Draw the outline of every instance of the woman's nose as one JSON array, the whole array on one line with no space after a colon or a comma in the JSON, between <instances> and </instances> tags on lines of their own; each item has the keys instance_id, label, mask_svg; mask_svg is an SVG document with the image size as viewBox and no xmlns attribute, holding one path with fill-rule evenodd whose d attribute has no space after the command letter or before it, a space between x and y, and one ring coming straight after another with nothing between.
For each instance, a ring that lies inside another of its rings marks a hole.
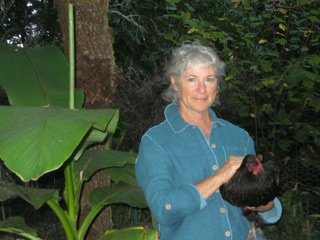
<instances>
[{"instance_id":1,"label":"woman's nose","mask_svg":"<svg viewBox=\"0 0 320 240\"><path fill-rule=\"evenodd\" d=\"M198 90L200 93L204 93L206 90L206 86L204 82L200 81L198 85Z\"/></svg>"}]
</instances>

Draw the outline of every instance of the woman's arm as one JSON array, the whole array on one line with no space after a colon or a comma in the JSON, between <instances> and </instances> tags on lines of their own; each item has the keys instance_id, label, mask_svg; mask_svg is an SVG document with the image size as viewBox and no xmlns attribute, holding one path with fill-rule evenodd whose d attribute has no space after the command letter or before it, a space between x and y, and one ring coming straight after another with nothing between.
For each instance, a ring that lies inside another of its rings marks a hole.
<instances>
[{"instance_id":1,"label":"woman's arm","mask_svg":"<svg viewBox=\"0 0 320 240\"><path fill-rule=\"evenodd\" d=\"M142 140L140 146L139 153L136 164L136 177L140 187L143 189L149 207L159 223L168 225L176 223L182 220L187 216L199 210L201 205L201 201L198 190L193 185L185 184L177 187L173 182L173 173L171 160L168 153L163 149L150 136L145 135Z\"/></svg>"},{"instance_id":2,"label":"woman's arm","mask_svg":"<svg viewBox=\"0 0 320 240\"><path fill-rule=\"evenodd\" d=\"M222 185L228 182L240 166L244 157L236 156L231 156L218 172L215 175L211 176L199 183L195 184L195 186L198 190L201 196L205 199L209 198L209 197L217 191L220 187Z\"/></svg>"},{"instance_id":3,"label":"woman's arm","mask_svg":"<svg viewBox=\"0 0 320 240\"><path fill-rule=\"evenodd\" d=\"M273 202L272 200L272 207L267 210L264 210L258 209L260 217L265 221L263 222L267 223L272 224L277 222L280 218L282 214L282 207L280 201L277 199L279 198L275 198Z\"/></svg>"},{"instance_id":4,"label":"woman's arm","mask_svg":"<svg viewBox=\"0 0 320 240\"><path fill-rule=\"evenodd\" d=\"M199 183L195 184L195 186L199 191L200 195L205 199L209 198L209 197L217 191L220 187L222 185L228 182L232 177L240 166L242 162L245 155L250 154L255 154L254 145L254 143L252 139L247 132L245 132L246 136L246 144L243 150L243 156L230 156L229 158L221 168L215 175L211 176L203 181Z\"/></svg>"}]
</instances>

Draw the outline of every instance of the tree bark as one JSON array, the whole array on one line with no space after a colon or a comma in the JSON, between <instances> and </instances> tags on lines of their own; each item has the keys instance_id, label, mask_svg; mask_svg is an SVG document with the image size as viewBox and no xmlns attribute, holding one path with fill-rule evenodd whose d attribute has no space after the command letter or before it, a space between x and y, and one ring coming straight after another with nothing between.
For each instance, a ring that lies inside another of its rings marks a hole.
<instances>
[{"instance_id":1,"label":"tree bark","mask_svg":"<svg viewBox=\"0 0 320 240\"><path fill-rule=\"evenodd\" d=\"M75 22L75 51L76 73L76 86L85 90L85 99L84 108L109 108L112 106L117 86L123 79L122 75L115 63L113 52L113 35L112 30L108 25L108 14L109 0L70 0L74 4ZM89 182L84 185L81 201L81 208L79 218L80 224L91 208L88 199L89 192L98 187L103 186L108 186L109 182L108 178L102 170L93 176ZM57 9L63 38L65 55L68 56L69 48L68 25L68 0L53 0ZM96 239L104 234L105 231L111 228L111 215L110 211L107 207L99 216L91 227L86 239Z\"/></svg>"},{"instance_id":2,"label":"tree bark","mask_svg":"<svg viewBox=\"0 0 320 240\"><path fill-rule=\"evenodd\" d=\"M102 108L111 107L113 102L117 85L122 81L122 76L114 61L113 50L113 35L112 30L108 25L108 14L109 0L73 0L75 15L75 26L76 72L76 79L77 87L85 89L86 98L84 106L88 108ZM55 0L55 5L57 8L63 38L65 55L68 56L68 23L67 0Z\"/></svg>"}]
</instances>

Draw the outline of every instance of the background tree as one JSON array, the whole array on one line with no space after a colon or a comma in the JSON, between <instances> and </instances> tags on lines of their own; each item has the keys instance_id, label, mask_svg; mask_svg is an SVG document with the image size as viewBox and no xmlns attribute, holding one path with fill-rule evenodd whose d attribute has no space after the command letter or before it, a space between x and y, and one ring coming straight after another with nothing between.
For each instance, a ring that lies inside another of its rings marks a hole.
<instances>
[{"instance_id":1,"label":"background tree","mask_svg":"<svg viewBox=\"0 0 320 240\"><path fill-rule=\"evenodd\" d=\"M112 29L109 27L108 20L109 0L95 0L91 1L70 1L74 4L75 18L75 59L77 68L76 71L76 79L77 87L85 89L85 108L108 108L112 107L116 89L122 78L121 74L115 63L113 53L113 38ZM109 184L108 177L102 172L98 172L84 187L83 194L81 202L80 223L85 215L86 216L90 206L88 199L88 193L98 186L105 186ZM64 46L65 55L68 56L68 36L67 5L69 1L65 0L55 0L53 5L57 8ZM111 228L110 215L107 207L99 216L95 222L88 235L88 239L96 239L104 234L104 229Z\"/></svg>"},{"instance_id":2,"label":"background tree","mask_svg":"<svg viewBox=\"0 0 320 240\"><path fill-rule=\"evenodd\" d=\"M137 151L142 134L150 127L163 119L163 110L166 104L161 97L161 93L169 83L162 77L167 59L173 48L187 41L198 41L212 47L227 64L226 84L222 96L222 104L214 109L218 115L229 121L247 129L254 138L257 152L266 160L272 158L278 160L282 167L283 193L281 197L285 211L283 219L280 223L270 228L275 237L270 239L286 238L299 239L315 239L320 227L319 217L320 211L318 207L320 190L318 182L320 134L319 130L320 82L319 77L320 54L319 49L320 10L319 1L307 0L268 1L256 0L226 0L222 1L202 0L187 1L183 0L128 0L92 1L75 1L76 23L78 44L77 61L84 66L77 69L78 86L85 89L87 97L86 106L98 108L105 104L111 104L120 109L122 120L120 131L127 133L122 142L118 147L125 150ZM51 19L51 25L42 24L39 28L29 26L28 22L35 24L47 21L45 16L55 16L57 9L61 14L65 9L66 1L55 0L56 10L52 7L52 0L30 0L25 2L30 8L23 11L22 2L10 8L12 0L4 0L1 9L7 9L6 14L0 29L2 41L9 41L13 43L22 43L26 45L35 46L51 41L60 47L64 46L59 40L58 21ZM123 71L125 78L119 85L116 77L109 81L107 77L112 73L116 73L117 69L107 63L113 51L109 52L111 44L104 39L112 35L107 19L114 32L114 61ZM114 215L127 216L122 226L128 225L132 221L131 210L126 208L121 214L114 210ZM139 212L140 219L145 219L146 214ZM32 15L44 18L36 20ZM67 36L64 28L61 36ZM45 37L49 31L52 37ZM59 18L62 27L64 20ZM105 84L114 83L113 87Z\"/></svg>"},{"instance_id":3,"label":"background tree","mask_svg":"<svg viewBox=\"0 0 320 240\"><path fill-rule=\"evenodd\" d=\"M50 42L61 48L62 47L61 40L61 35L59 25L57 21L57 13L53 6L53 0L45 0L41 1L31 0L27 1L7 0L0 1L0 41L5 41L27 47L34 47L43 45Z\"/></svg>"},{"instance_id":4,"label":"background tree","mask_svg":"<svg viewBox=\"0 0 320 240\"><path fill-rule=\"evenodd\" d=\"M85 108L111 108L113 103L116 89L122 78L121 73L115 63L113 55L113 36L112 31L108 24L108 11L109 1L73 1L75 14L76 56L76 86L85 90ZM54 43L63 49L67 57L68 55L68 18L67 5L69 1L63 0L45 0L39 1L35 0L23 1L6 0L1 3L1 10L3 10L1 17L1 40L27 47L34 47L43 45L47 43ZM87 199L87 194L95 187L109 184L109 181L102 171L92 179L90 184L85 185L80 219L86 215L89 205L84 199ZM96 224L91 228L88 239L95 239L99 236L102 236L106 228L111 227L110 216L107 209L97 219ZM2 102L6 103L5 93L1 91L2 97ZM59 17L59 25L57 19L57 12Z\"/></svg>"}]
</instances>

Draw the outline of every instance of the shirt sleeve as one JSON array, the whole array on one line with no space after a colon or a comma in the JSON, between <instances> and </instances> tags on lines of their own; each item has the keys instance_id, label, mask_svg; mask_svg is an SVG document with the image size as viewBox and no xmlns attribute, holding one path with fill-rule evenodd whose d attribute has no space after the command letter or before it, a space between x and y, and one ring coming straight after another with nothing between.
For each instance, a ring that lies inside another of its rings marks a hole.
<instances>
[{"instance_id":1,"label":"shirt sleeve","mask_svg":"<svg viewBox=\"0 0 320 240\"><path fill-rule=\"evenodd\" d=\"M149 208L160 224L171 225L181 221L187 216L201 209L201 199L197 188L190 184L184 184L180 186L176 186L173 182L172 169L172 165L170 157L168 153L148 135L144 135L141 142L135 170L136 172L136 176L139 186L143 189Z\"/></svg>"},{"instance_id":2,"label":"shirt sleeve","mask_svg":"<svg viewBox=\"0 0 320 240\"><path fill-rule=\"evenodd\" d=\"M272 209L268 211L263 212L259 212L260 217L264 220L265 224L266 223L272 224L275 223L280 219L282 212L282 207L280 202L277 197L276 199L275 197L274 201L274 205Z\"/></svg>"},{"instance_id":3,"label":"shirt sleeve","mask_svg":"<svg viewBox=\"0 0 320 240\"><path fill-rule=\"evenodd\" d=\"M207 200L206 202L205 198L202 197L199 191L195 186L191 184L191 186L192 186L197 189L198 193L199 193L200 201L200 209L204 208L207 204Z\"/></svg>"}]
</instances>

